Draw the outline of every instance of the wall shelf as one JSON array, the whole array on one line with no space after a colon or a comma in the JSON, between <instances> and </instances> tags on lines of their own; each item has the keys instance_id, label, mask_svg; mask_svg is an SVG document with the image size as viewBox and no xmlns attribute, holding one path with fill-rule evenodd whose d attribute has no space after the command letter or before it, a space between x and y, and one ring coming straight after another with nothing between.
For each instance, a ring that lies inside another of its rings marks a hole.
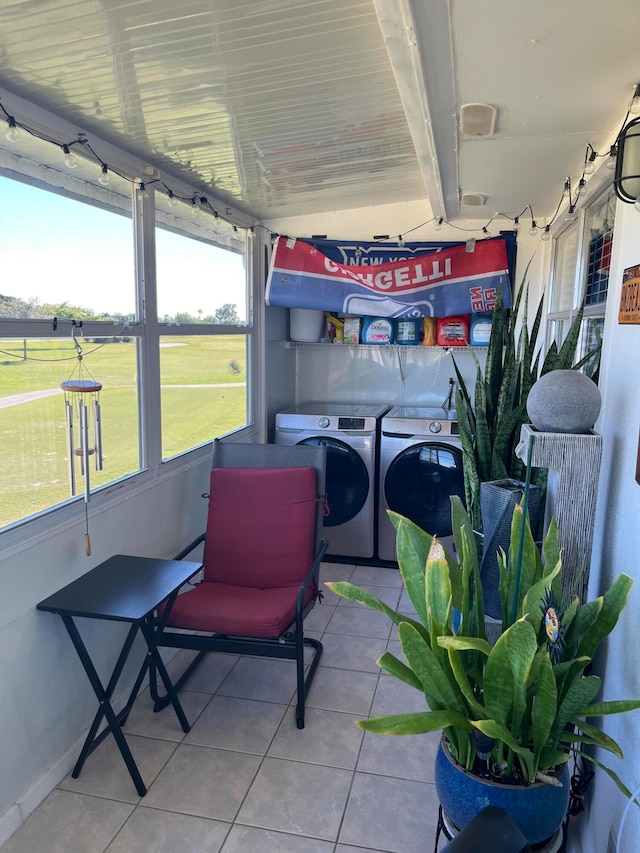
<instances>
[{"instance_id":1,"label":"wall shelf","mask_svg":"<svg viewBox=\"0 0 640 853\"><path fill-rule=\"evenodd\" d=\"M346 350L389 351L393 352L398 351L417 351L421 352L438 351L443 351L462 352L471 350L474 351L487 351L487 346L468 346L460 347L412 345L392 344L379 345L377 344L346 344L342 343L338 344L315 342L301 342L286 340L283 343L285 349L321 349L329 351Z\"/></svg>"}]
</instances>

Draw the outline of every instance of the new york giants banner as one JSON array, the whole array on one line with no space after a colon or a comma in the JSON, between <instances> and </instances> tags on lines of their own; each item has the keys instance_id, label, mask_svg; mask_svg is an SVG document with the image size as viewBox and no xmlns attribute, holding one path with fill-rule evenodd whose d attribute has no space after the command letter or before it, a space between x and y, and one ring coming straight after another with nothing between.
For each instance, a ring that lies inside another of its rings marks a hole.
<instances>
[{"instance_id":1,"label":"new york giants banner","mask_svg":"<svg viewBox=\"0 0 640 853\"><path fill-rule=\"evenodd\" d=\"M393 317L448 316L493 309L499 287L506 307L510 306L510 294L507 253L504 239L477 241L470 252L464 244L406 257L399 260L357 266L336 261L321 252L315 245L293 238L279 237L274 246L267 283L266 300L268 304L287 307L312 308L357 315Z\"/></svg>"}]
</instances>

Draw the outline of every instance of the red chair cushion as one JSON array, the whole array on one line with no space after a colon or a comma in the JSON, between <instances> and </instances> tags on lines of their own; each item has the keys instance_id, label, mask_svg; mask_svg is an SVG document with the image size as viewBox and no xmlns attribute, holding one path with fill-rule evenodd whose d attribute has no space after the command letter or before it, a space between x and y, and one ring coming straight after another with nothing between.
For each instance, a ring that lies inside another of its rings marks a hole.
<instances>
[{"instance_id":1,"label":"red chair cushion","mask_svg":"<svg viewBox=\"0 0 640 853\"><path fill-rule=\"evenodd\" d=\"M301 583L313 560L316 510L316 472L314 468L215 468L211 471L209 506L204 556L204 577L206 581L238 587L252 587L264 590L272 588L276 590Z\"/></svg>"},{"instance_id":2,"label":"red chair cushion","mask_svg":"<svg viewBox=\"0 0 640 853\"><path fill-rule=\"evenodd\" d=\"M167 624L173 627L222 634L259 638L274 638L279 636L291 626L295 618L295 602L297 586L281 588L255 589L213 582L203 582L192 590L177 597ZM314 594L309 590L306 601Z\"/></svg>"}]
</instances>

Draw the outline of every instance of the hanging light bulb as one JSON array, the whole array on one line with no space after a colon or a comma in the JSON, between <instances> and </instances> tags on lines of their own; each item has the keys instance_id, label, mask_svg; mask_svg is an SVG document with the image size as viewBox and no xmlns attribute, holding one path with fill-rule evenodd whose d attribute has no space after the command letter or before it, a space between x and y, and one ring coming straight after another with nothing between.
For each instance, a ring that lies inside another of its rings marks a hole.
<instances>
[{"instance_id":1,"label":"hanging light bulb","mask_svg":"<svg viewBox=\"0 0 640 853\"><path fill-rule=\"evenodd\" d=\"M103 186L107 186L110 182L110 178L108 172L108 167L106 163L101 164L101 174L99 178L99 183Z\"/></svg>"},{"instance_id":2,"label":"hanging light bulb","mask_svg":"<svg viewBox=\"0 0 640 853\"><path fill-rule=\"evenodd\" d=\"M483 237L487 238L491 236L486 226L485 225L482 229L483 233Z\"/></svg>"},{"instance_id":3,"label":"hanging light bulb","mask_svg":"<svg viewBox=\"0 0 640 853\"><path fill-rule=\"evenodd\" d=\"M248 239L252 241L255 237L255 232L253 227L250 227L247 233ZM311 254L315 254L317 251L314 246L312 249Z\"/></svg>"},{"instance_id":4,"label":"hanging light bulb","mask_svg":"<svg viewBox=\"0 0 640 853\"><path fill-rule=\"evenodd\" d=\"M583 194L586 188L586 182L584 178L585 177L582 177L579 182L577 190L577 197L578 197Z\"/></svg>"},{"instance_id":5,"label":"hanging light bulb","mask_svg":"<svg viewBox=\"0 0 640 853\"><path fill-rule=\"evenodd\" d=\"M444 217L439 217L438 220L434 226L434 230L438 232L442 230L443 218Z\"/></svg>"},{"instance_id":6,"label":"hanging light bulb","mask_svg":"<svg viewBox=\"0 0 640 853\"><path fill-rule=\"evenodd\" d=\"M177 200L172 190L168 190L168 204L171 208L175 208L177 205Z\"/></svg>"},{"instance_id":7,"label":"hanging light bulb","mask_svg":"<svg viewBox=\"0 0 640 853\"><path fill-rule=\"evenodd\" d=\"M595 173L595 161L597 156L597 152L591 148L591 152L588 159L585 164L584 170L584 174L589 175Z\"/></svg>"},{"instance_id":8,"label":"hanging light bulb","mask_svg":"<svg viewBox=\"0 0 640 853\"><path fill-rule=\"evenodd\" d=\"M65 156L64 162L68 169L73 169L77 167L78 163L78 159L71 151L68 145L62 145L62 150Z\"/></svg>"},{"instance_id":9,"label":"hanging light bulb","mask_svg":"<svg viewBox=\"0 0 640 853\"><path fill-rule=\"evenodd\" d=\"M551 236L550 231L550 226L546 225L540 239L545 242L549 240Z\"/></svg>"},{"instance_id":10,"label":"hanging light bulb","mask_svg":"<svg viewBox=\"0 0 640 853\"><path fill-rule=\"evenodd\" d=\"M516 233L520 230L520 226L519 217L515 217L513 225L513 229Z\"/></svg>"},{"instance_id":11,"label":"hanging light bulb","mask_svg":"<svg viewBox=\"0 0 640 853\"><path fill-rule=\"evenodd\" d=\"M636 84L634 92L629 108L629 113L633 115L640 115L640 84Z\"/></svg>"},{"instance_id":12,"label":"hanging light bulb","mask_svg":"<svg viewBox=\"0 0 640 853\"><path fill-rule=\"evenodd\" d=\"M17 141L20 137L20 131L16 124L15 116L8 116L8 128L5 134L6 140L13 142Z\"/></svg>"},{"instance_id":13,"label":"hanging light bulb","mask_svg":"<svg viewBox=\"0 0 640 853\"><path fill-rule=\"evenodd\" d=\"M617 145L613 144L610 149L609 154L606 163L606 168L612 171L616 169L617 153Z\"/></svg>"},{"instance_id":14,"label":"hanging light bulb","mask_svg":"<svg viewBox=\"0 0 640 853\"><path fill-rule=\"evenodd\" d=\"M634 204L634 209L640 213L640 197L639 197Z\"/></svg>"},{"instance_id":15,"label":"hanging light bulb","mask_svg":"<svg viewBox=\"0 0 640 853\"><path fill-rule=\"evenodd\" d=\"M576 218L575 211L575 205L571 204L569 207L564 221L568 223L574 222Z\"/></svg>"},{"instance_id":16,"label":"hanging light bulb","mask_svg":"<svg viewBox=\"0 0 640 853\"><path fill-rule=\"evenodd\" d=\"M537 224L536 222L533 218L531 221L531 226L529 230L529 235L533 237L537 235Z\"/></svg>"},{"instance_id":17,"label":"hanging light bulb","mask_svg":"<svg viewBox=\"0 0 640 853\"><path fill-rule=\"evenodd\" d=\"M138 189L137 194L139 200L146 200L149 196L144 182L140 182Z\"/></svg>"},{"instance_id":18,"label":"hanging light bulb","mask_svg":"<svg viewBox=\"0 0 640 853\"><path fill-rule=\"evenodd\" d=\"M200 208L198 204L197 199L194 197L192 200L192 204L191 211L194 216L198 216L200 213Z\"/></svg>"},{"instance_id":19,"label":"hanging light bulb","mask_svg":"<svg viewBox=\"0 0 640 853\"><path fill-rule=\"evenodd\" d=\"M218 211L214 210L214 223L218 224L220 221L220 217Z\"/></svg>"}]
</instances>

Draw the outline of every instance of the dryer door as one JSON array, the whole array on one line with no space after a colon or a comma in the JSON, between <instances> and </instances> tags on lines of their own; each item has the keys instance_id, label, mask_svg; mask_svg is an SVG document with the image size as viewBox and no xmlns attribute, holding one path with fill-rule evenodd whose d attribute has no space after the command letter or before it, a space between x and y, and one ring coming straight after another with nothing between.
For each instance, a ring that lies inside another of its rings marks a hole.
<instances>
[{"instance_id":1,"label":"dryer door","mask_svg":"<svg viewBox=\"0 0 640 853\"><path fill-rule=\"evenodd\" d=\"M329 514L324 520L324 527L334 527L350 521L362 510L369 492L369 476L365 465L358 452L341 440L325 436L313 436L297 443L316 446L325 445L327 449L326 462L326 486Z\"/></svg>"},{"instance_id":2,"label":"dryer door","mask_svg":"<svg viewBox=\"0 0 640 853\"><path fill-rule=\"evenodd\" d=\"M462 450L453 445L434 442L426 442L411 446L397 455L390 465L384 483L384 490L387 504L390 509L408 518L428 533L443 537L452 535L449 495L459 495L464 502L463 460Z\"/></svg>"}]
</instances>

